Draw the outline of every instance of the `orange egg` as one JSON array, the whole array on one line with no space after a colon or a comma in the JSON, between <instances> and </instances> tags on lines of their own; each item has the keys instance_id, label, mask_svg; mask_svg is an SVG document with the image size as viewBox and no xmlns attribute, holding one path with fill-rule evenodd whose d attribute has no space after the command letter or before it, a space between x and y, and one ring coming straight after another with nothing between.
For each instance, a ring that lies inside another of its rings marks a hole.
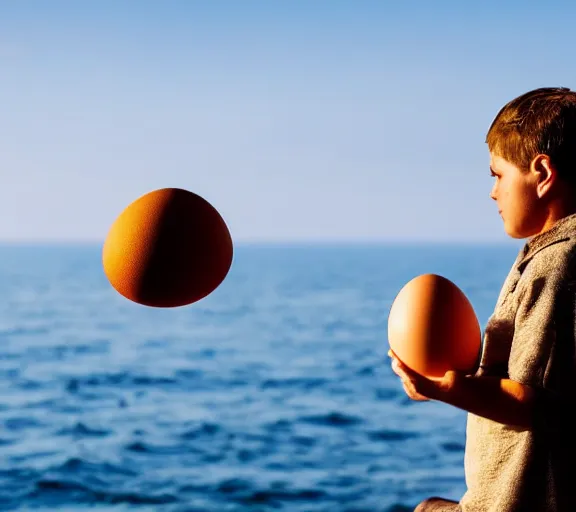
<instances>
[{"instance_id":1,"label":"orange egg","mask_svg":"<svg viewBox=\"0 0 576 512\"><path fill-rule=\"evenodd\" d=\"M228 229L223 219L213 206L197 194L178 188L164 188L145 194L127 206L111 226L103 246L102 259L105 274L112 285L121 295L139 304L155 307L176 307L190 304L207 296L221 284L230 269L233 256L233 243Z\"/></svg>"},{"instance_id":2,"label":"orange egg","mask_svg":"<svg viewBox=\"0 0 576 512\"><path fill-rule=\"evenodd\" d=\"M388 335L390 347L402 362L421 375L434 378L443 376L446 371L453 370L472 372L476 364L481 344L481 333L478 320L471 304L463 292L453 283L444 277L433 274L423 274L409 281L400 291L393 302L388 319Z\"/></svg>"}]
</instances>

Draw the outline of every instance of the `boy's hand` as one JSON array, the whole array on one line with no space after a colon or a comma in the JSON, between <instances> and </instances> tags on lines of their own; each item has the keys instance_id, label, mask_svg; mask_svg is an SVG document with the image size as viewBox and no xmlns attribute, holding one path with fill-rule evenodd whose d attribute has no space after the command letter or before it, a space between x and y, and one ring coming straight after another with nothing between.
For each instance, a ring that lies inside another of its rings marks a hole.
<instances>
[{"instance_id":1,"label":"boy's hand","mask_svg":"<svg viewBox=\"0 0 576 512\"><path fill-rule=\"evenodd\" d=\"M392 359L392 370L400 377L405 391L409 398L413 400L424 401L432 399L439 399L449 388L454 378L454 372L447 372L443 378L437 379L430 379L419 374L409 368L399 360L393 351L389 350L388 354Z\"/></svg>"}]
</instances>

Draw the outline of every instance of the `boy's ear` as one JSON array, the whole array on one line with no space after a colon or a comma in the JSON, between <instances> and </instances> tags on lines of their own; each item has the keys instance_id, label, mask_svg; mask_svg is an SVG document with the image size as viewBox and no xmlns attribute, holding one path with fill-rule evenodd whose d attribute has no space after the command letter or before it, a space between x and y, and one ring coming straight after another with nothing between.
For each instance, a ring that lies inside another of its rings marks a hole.
<instances>
[{"instance_id":1,"label":"boy's ear","mask_svg":"<svg viewBox=\"0 0 576 512\"><path fill-rule=\"evenodd\" d=\"M557 171L548 155L542 154L537 154L531 162L530 169L531 173L534 175L537 188L537 194L540 199L549 192L552 186L557 181Z\"/></svg>"}]
</instances>

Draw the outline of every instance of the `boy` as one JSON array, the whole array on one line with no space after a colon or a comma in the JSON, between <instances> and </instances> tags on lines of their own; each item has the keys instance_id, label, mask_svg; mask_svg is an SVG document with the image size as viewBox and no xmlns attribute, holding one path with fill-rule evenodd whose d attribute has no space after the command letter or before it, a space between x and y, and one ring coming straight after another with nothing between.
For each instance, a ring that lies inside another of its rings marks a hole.
<instances>
[{"instance_id":1,"label":"boy","mask_svg":"<svg viewBox=\"0 0 576 512\"><path fill-rule=\"evenodd\" d=\"M465 471L467 490L459 503L436 497L421 502L414 511L511 512L576 512L576 334L576 93L566 88L542 88L524 94L505 105L492 123L486 139L491 156L490 169L495 181L490 197L495 200L507 234L515 239L529 238L518 256L503 286L493 314L486 325L479 368L471 376L451 371L437 381L427 379L410 370L390 352L393 370L401 378L405 392L414 400L438 400L468 411L466 436Z\"/></svg>"}]
</instances>

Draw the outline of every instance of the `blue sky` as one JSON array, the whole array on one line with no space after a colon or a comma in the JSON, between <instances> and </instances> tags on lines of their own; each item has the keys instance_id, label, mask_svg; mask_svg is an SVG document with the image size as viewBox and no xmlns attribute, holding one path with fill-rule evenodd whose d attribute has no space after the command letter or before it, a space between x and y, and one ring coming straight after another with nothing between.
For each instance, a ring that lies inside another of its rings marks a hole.
<instances>
[{"instance_id":1,"label":"blue sky","mask_svg":"<svg viewBox=\"0 0 576 512\"><path fill-rule=\"evenodd\" d=\"M161 187L183 187L204 196L222 213L236 241L394 241L398 240L507 241L500 219L491 199L485 132L499 108L511 98L538 86L576 86L574 61L576 5L569 2L488 2L323 0L247 1L12 1L0 2L0 240L103 241L111 223L125 206L142 194Z\"/></svg>"}]
</instances>

